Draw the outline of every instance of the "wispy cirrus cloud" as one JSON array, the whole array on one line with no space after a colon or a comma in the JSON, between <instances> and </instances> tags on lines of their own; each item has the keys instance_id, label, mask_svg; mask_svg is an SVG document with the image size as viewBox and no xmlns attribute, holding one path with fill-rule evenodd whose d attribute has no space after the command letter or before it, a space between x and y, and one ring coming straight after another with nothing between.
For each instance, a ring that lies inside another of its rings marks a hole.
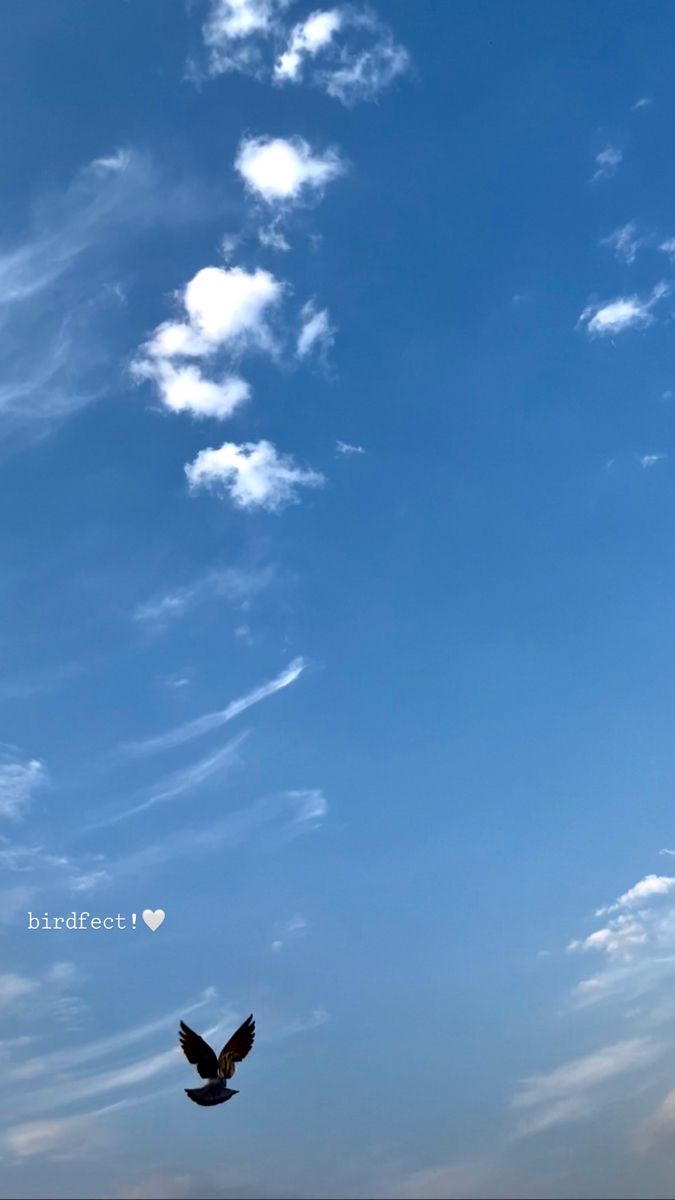
<instances>
[{"instance_id":1,"label":"wispy cirrus cloud","mask_svg":"<svg viewBox=\"0 0 675 1200\"><path fill-rule=\"evenodd\" d=\"M596 169L590 180L595 183L612 177L616 172L623 159L623 151L618 147L608 144L595 156Z\"/></svg>"},{"instance_id":2,"label":"wispy cirrus cloud","mask_svg":"<svg viewBox=\"0 0 675 1200\"><path fill-rule=\"evenodd\" d=\"M189 583L163 592L137 606L132 616L135 621L155 631L164 629L173 622L180 619L196 607L212 599L224 601L236 608L249 607L254 598L271 586L276 576L276 568L268 563L265 567L221 567L208 572Z\"/></svg>"},{"instance_id":3,"label":"wispy cirrus cloud","mask_svg":"<svg viewBox=\"0 0 675 1200\"><path fill-rule=\"evenodd\" d=\"M193 793L197 789L202 787L212 779L220 776L239 762L239 749L248 734L244 733L212 753L176 771L156 785L146 790L138 796L136 802L101 819L88 826L89 830L98 829L111 826L154 807Z\"/></svg>"},{"instance_id":4,"label":"wispy cirrus cloud","mask_svg":"<svg viewBox=\"0 0 675 1200\"><path fill-rule=\"evenodd\" d=\"M525 1115L520 1119L517 1132L520 1137L542 1132L552 1126L584 1118L601 1106L605 1098L604 1087L617 1077L643 1070L652 1065L661 1052L661 1046L647 1038L634 1038L611 1044L589 1054L566 1062L547 1073L532 1076L520 1082L512 1100L512 1107Z\"/></svg>"},{"instance_id":5,"label":"wispy cirrus cloud","mask_svg":"<svg viewBox=\"0 0 675 1200\"><path fill-rule=\"evenodd\" d=\"M125 148L87 164L61 192L41 197L34 207L29 227L21 243L0 247L0 317L2 382L0 386L0 429L7 434L32 431L33 436L108 392L118 355L127 350L115 342L115 315L123 295L118 278L124 249L150 225L159 228L179 224L202 213L197 193L164 180L149 158ZM100 328L106 319L106 339Z\"/></svg>"},{"instance_id":6,"label":"wispy cirrus cloud","mask_svg":"<svg viewBox=\"0 0 675 1200\"><path fill-rule=\"evenodd\" d=\"M607 245L613 249L617 258L629 265L635 261L639 249L645 244L647 239L638 235L636 222L631 221L616 229L601 241L601 245Z\"/></svg>"},{"instance_id":7,"label":"wispy cirrus cloud","mask_svg":"<svg viewBox=\"0 0 675 1200\"><path fill-rule=\"evenodd\" d=\"M0 818L17 821L25 815L37 790L45 786L48 778L44 763L37 759L21 759L8 749L0 750Z\"/></svg>"},{"instance_id":8,"label":"wispy cirrus cloud","mask_svg":"<svg viewBox=\"0 0 675 1200\"><path fill-rule=\"evenodd\" d=\"M295 659L277 676L227 705L224 709L202 715L166 733L127 744L123 751L128 755L135 756L156 753L182 744L220 727L256 704L266 699L295 682L306 668L306 661L301 657Z\"/></svg>"},{"instance_id":9,"label":"wispy cirrus cloud","mask_svg":"<svg viewBox=\"0 0 675 1200\"><path fill-rule=\"evenodd\" d=\"M335 340L335 329L331 323L327 309L318 309L312 300L303 305L301 316L302 322L296 345L297 358L304 359L315 353L324 358Z\"/></svg>"}]
</instances>

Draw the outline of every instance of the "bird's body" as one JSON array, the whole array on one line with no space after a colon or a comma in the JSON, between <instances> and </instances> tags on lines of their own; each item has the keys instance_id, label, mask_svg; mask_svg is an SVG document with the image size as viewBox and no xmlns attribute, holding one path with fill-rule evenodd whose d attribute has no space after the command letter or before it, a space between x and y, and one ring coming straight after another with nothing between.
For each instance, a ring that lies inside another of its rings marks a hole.
<instances>
[{"instance_id":1,"label":"bird's body","mask_svg":"<svg viewBox=\"0 0 675 1200\"><path fill-rule=\"evenodd\" d=\"M255 1033L255 1022L251 1014L231 1037L218 1056L203 1038L181 1021L179 1032L179 1041L187 1060L195 1066L200 1076L208 1081L203 1087L184 1090L190 1099L201 1106L214 1106L225 1102L237 1093L237 1089L228 1088L226 1081L233 1077L237 1065L249 1052L253 1044Z\"/></svg>"}]
</instances>

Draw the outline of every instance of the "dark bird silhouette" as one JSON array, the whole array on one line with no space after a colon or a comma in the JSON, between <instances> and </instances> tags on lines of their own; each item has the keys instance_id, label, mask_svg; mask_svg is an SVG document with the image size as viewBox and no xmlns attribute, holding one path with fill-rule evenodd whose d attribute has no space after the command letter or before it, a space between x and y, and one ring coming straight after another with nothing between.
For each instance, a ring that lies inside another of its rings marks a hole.
<instances>
[{"instance_id":1,"label":"dark bird silhouette","mask_svg":"<svg viewBox=\"0 0 675 1200\"><path fill-rule=\"evenodd\" d=\"M185 1089L187 1096L196 1103L203 1106L211 1106L223 1103L238 1093L238 1089L230 1089L225 1082L235 1076L236 1064L244 1059L252 1047L255 1035L255 1023L252 1013L236 1031L222 1049L218 1058L205 1040L182 1021L180 1022L179 1039L181 1047L188 1061L195 1066L200 1077L208 1081L204 1087Z\"/></svg>"}]
</instances>

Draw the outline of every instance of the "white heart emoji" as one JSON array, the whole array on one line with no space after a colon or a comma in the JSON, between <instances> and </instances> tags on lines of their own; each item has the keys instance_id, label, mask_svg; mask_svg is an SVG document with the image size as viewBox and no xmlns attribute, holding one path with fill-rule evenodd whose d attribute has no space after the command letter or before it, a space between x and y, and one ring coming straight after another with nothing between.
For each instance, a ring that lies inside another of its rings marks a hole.
<instances>
[{"instance_id":1,"label":"white heart emoji","mask_svg":"<svg viewBox=\"0 0 675 1200\"><path fill-rule=\"evenodd\" d=\"M161 908L155 909L157 910L145 909L142 913L142 918L144 922L152 932L156 931L165 919L165 912Z\"/></svg>"}]
</instances>

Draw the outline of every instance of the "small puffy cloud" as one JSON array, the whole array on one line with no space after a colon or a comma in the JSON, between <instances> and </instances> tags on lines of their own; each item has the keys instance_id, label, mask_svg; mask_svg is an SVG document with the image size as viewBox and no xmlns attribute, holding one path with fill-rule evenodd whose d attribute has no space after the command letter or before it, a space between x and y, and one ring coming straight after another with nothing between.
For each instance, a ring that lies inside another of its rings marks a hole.
<instances>
[{"instance_id":1,"label":"small puffy cloud","mask_svg":"<svg viewBox=\"0 0 675 1200\"><path fill-rule=\"evenodd\" d=\"M338 439L336 442L336 453L343 456L360 455L367 453L362 445L351 444Z\"/></svg>"},{"instance_id":2,"label":"small puffy cloud","mask_svg":"<svg viewBox=\"0 0 675 1200\"><path fill-rule=\"evenodd\" d=\"M328 150L322 154L313 153L310 146L303 138L297 136L285 139L264 137L243 139L234 164L249 190L270 204L298 202L321 194L326 184L343 173L345 168L336 151Z\"/></svg>"},{"instance_id":3,"label":"small puffy cloud","mask_svg":"<svg viewBox=\"0 0 675 1200\"><path fill-rule=\"evenodd\" d=\"M188 322L166 322L160 325L143 348L143 356L153 361L183 357L202 357L223 348L238 352L252 345L270 347L271 337L266 321L268 311L281 301L284 285L269 272L259 267L250 272L240 267L205 267L198 271L180 294Z\"/></svg>"},{"instance_id":4,"label":"small puffy cloud","mask_svg":"<svg viewBox=\"0 0 675 1200\"><path fill-rule=\"evenodd\" d=\"M198 418L226 419L251 396L250 384L229 370L217 378L208 378L200 366L175 360L194 358L208 359L218 354L238 355L249 349L259 349L272 354L276 353L276 344L268 322L269 314L281 301L285 286L268 271L258 268L250 272L240 267L206 267L197 272L180 294L186 320L164 322L158 326L131 366L131 374L138 380L148 380L154 383L162 405L172 412L187 412Z\"/></svg>"},{"instance_id":5,"label":"small puffy cloud","mask_svg":"<svg viewBox=\"0 0 675 1200\"><path fill-rule=\"evenodd\" d=\"M608 144L605 148L598 153L595 158L597 169L591 178L591 182L597 182L610 177L616 172L623 159L623 152L618 148Z\"/></svg>"},{"instance_id":6,"label":"small puffy cloud","mask_svg":"<svg viewBox=\"0 0 675 1200\"><path fill-rule=\"evenodd\" d=\"M297 339L296 352L298 358L302 359L316 352L325 354L334 342L335 329L331 325L327 309L318 310L311 301L303 306L302 313L302 326Z\"/></svg>"},{"instance_id":7,"label":"small puffy cloud","mask_svg":"<svg viewBox=\"0 0 675 1200\"><path fill-rule=\"evenodd\" d=\"M301 486L319 487L324 481L322 475L310 469L298 467L291 457L279 453L270 441L262 440L256 443L239 444L227 442L217 449L211 448L201 451L192 463L186 465L185 470L191 489L205 488L228 492L236 506L245 509L261 508L274 512L289 503L297 501L297 489Z\"/></svg>"},{"instance_id":8,"label":"small puffy cloud","mask_svg":"<svg viewBox=\"0 0 675 1200\"><path fill-rule=\"evenodd\" d=\"M610 956L620 956L626 959L630 959L636 948L645 945L649 938L642 922L625 914L610 921L607 926L599 929L582 939L576 939L569 943L568 950L575 951L601 951Z\"/></svg>"},{"instance_id":9,"label":"small puffy cloud","mask_svg":"<svg viewBox=\"0 0 675 1200\"><path fill-rule=\"evenodd\" d=\"M298 24L292 30L287 48L278 59L274 71L274 76L277 81L287 80L297 82L301 75L304 59L315 57L319 51L328 45L344 22L339 9L312 12L305 21Z\"/></svg>"},{"instance_id":10,"label":"small puffy cloud","mask_svg":"<svg viewBox=\"0 0 675 1200\"><path fill-rule=\"evenodd\" d=\"M213 0L211 10L203 29L204 42L209 52L209 71L213 76L233 71L258 74L263 64L260 41L268 37L275 31L278 15L285 6L283 0Z\"/></svg>"},{"instance_id":11,"label":"small puffy cloud","mask_svg":"<svg viewBox=\"0 0 675 1200\"><path fill-rule=\"evenodd\" d=\"M645 239L638 237L636 223L631 221L619 228L602 240L601 244L613 247L617 258L631 265L635 260L638 250L644 243Z\"/></svg>"},{"instance_id":12,"label":"small puffy cloud","mask_svg":"<svg viewBox=\"0 0 675 1200\"><path fill-rule=\"evenodd\" d=\"M222 420L230 417L235 410L250 397L251 391L249 384L238 376L228 375L216 381L205 378L199 368L192 364L176 367L165 361L153 361L146 358L132 367L133 374L138 378L151 379L156 385L160 399L164 407L175 413L186 412L197 418L211 417Z\"/></svg>"},{"instance_id":13,"label":"small puffy cloud","mask_svg":"<svg viewBox=\"0 0 675 1200\"><path fill-rule=\"evenodd\" d=\"M662 453L657 454L649 454L640 456L639 460L640 466L644 469L648 469L656 465L660 461L664 460L667 456Z\"/></svg>"},{"instance_id":14,"label":"small puffy cloud","mask_svg":"<svg viewBox=\"0 0 675 1200\"><path fill-rule=\"evenodd\" d=\"M675 237L671 237L662 242L659 247L660 251L668 255L671 261L675 262Z\"/></svg>"},{"instance_id":15,"label":"small puffy cloud","mask_svg":"<svg viewBox=\"0 0 675 1200\"><path fill-rule=\"evenodd\" d=\"M653 102L653 98L645 96L638 99L631 107L631 111L635 112L651 106Z\"/></svg>"},{"instance_id":16,"label":"small puffy cloud","mask_svg":"<svg viewBox=\"0 0 675 1200\"><path fill-rule=\"evenodd\" d=\"M6 752L0 755L0 816L12 820L20 819L29 806L34 792L46 783L47 777L44 765L40 760L21 760Z\"/></svg>"},{"instance_id":17,"label":"small puffy cloud","mask_svg":"<svg viewBox=\"0 0 675 1200\"><path fill-rule=\"evenodd\" d=\"M251 272L239 267L228 268L208 267L200 270L185 288L184 303L192 327L211 347L226 345L237 348L250 343L269 347L270 335L265 321L268 310L281 300L283 285L268 271L258 268Z\"/></svg>"},{"instance_id":18,"label":"small puffy cloud","mask_svg":"<svg viewBox=\"0 0 675 1200\"><path fill-rule=\"evenodd\" d=\"M636 295L618 298L606 304L588 306L582 313L578 323L585 325L587 333L591 336L606 336L620 333L632 328L645 327L653 322L652 308L670 291L666 283L658 283L648 297L642 298Z\"/></svg>"},{"instance_id":19,"label":"small puffy cloud","mask_svg":"<svg viewBox=\"0 0 675 1200\"><path fill-rule=\"evenodd\" d=\"M308 82L347 105L376 99L382 90L409 68L409 53L396 42L389 28L368 9L350 5L315 11L289 29L284 19L289 0L213 0L211 11L204 28L204 39L208 54L208 69L211 76L230 71L244 72L262 80L270 79L279 84L297 84ZM274 58L274 52L281 43L284 50Z\"/></svg>"}]
</instances>

